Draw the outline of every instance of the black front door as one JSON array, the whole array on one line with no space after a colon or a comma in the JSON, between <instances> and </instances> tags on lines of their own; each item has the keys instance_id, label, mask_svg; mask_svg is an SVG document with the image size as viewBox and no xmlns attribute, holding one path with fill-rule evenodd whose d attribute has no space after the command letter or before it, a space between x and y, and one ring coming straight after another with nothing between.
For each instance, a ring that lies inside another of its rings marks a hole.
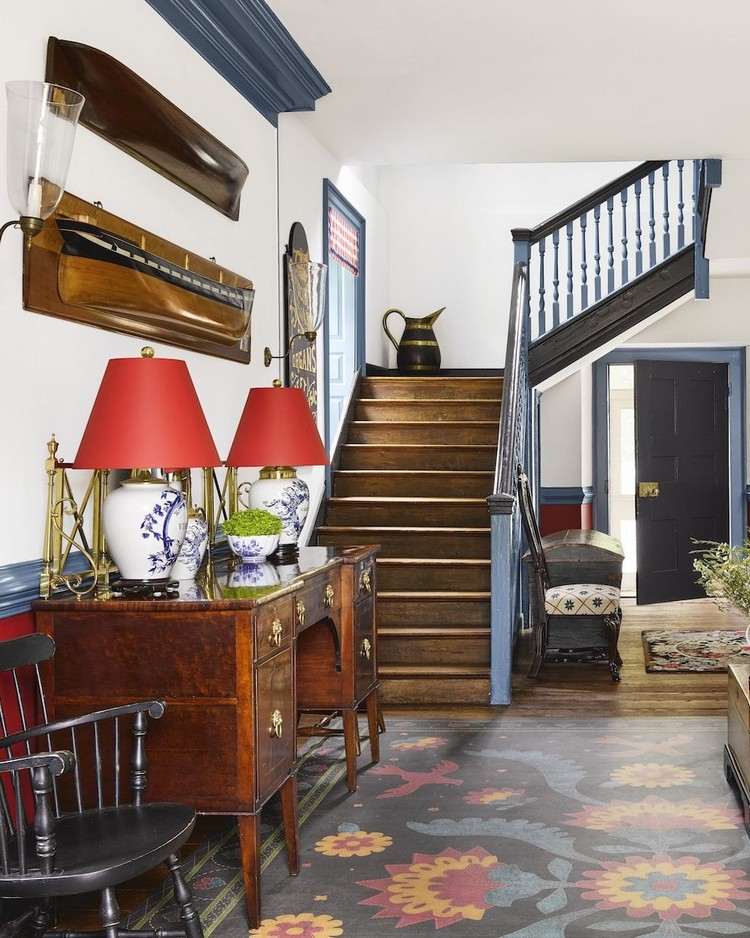
<instances>
[{"instance_id":1,"label":"black front door","mask_svg":"<svg viewBox=\"0 0 750 938\"><path fill-rule=\"evenodd\" d=\"M726 364L658 361L637 361L635 366L636 458L637 602L646 604L693 598L705 595L696 582L692 564L693 540L728 540L729 524L728 411L728 370Z\"/></svg>"}]
</instances>

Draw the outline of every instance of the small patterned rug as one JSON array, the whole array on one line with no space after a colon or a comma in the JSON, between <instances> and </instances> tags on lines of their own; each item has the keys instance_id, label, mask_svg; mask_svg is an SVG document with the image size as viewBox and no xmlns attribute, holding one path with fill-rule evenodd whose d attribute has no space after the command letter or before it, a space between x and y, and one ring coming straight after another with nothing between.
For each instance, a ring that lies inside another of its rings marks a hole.
<instances>
[{"instance_id":1,"label":"small patterned rug","mask_svg":"<svg viewBox=\"0 0 750 938\"><path fill-rule=\"evenodd\" d=\"M725 718L632 718L532 719L503 713L493 720L389 719L379 766L367 766L367 749L363 745L359 792L346 792L339 740L328 741L309 755L301 772L305 789L301 805L301 874L288 876L275 814L271 812L263 850L263 922L255 938L429 938L588 938L707 938L750 935L750 846L737 801L722 772ZM184 861L208 938L248 938L234 827ZM129 927L174 927L177 917L168 891L158 893Z\"/></svg>"},{"instance_id":2,"label":"small patterned rug","mask_svg":"<svg viewBox=\"0 0 750 938\"><path fill-rule=\"evenodd\" d=\"M745 632L736 630L694 631L686 630L668 629L666 630L643 630L642 635L646 671L651 673L700 672L726 672L728 659L737 655L742 651L745 641Z\"/></svg>"}]
</instances>

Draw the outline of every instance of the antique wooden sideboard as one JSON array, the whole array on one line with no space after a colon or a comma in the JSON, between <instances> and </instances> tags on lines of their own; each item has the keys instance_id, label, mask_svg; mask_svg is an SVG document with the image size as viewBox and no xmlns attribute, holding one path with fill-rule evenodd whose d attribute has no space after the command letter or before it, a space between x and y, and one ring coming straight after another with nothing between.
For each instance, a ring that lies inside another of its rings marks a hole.
<instances>
[{"instance_id":1,"label":"antique wooden sideboard","mask_svg":"<svg viewBox=\"0 0 750 938\"><path fill-rule=\"evenodd\" d=\"M298 713L336 711L343 713L348 786L355 791L359 706L367 706L372 762L379 761L379 713L375 616L375 547L301 549L298 565L278 568L282 582L261 588L238 585L238 570L229 563L216 565L199 585L184 587L182 597L155 600L115 599L103 601L54 598L35 603L36 629L53 637L58 650L43 675L55 719L138 699L161 698L167 702L166 715L148 730L149 800L189 802L201 813L237 815L248 913L251 928L260 922L260 810L272 795L280 791L290 873L298 873L296 766Z\"/></svg>"}]
</instances>

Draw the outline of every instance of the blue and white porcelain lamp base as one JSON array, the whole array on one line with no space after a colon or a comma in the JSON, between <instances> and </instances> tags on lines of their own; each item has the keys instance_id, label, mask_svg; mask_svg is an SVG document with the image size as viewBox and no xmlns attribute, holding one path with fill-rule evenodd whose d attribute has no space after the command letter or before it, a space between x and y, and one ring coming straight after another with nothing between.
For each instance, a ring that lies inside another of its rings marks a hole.
<instances>
[{"instance_id":1,"label":"blue and white porcelain lamp base","mask_svg":"<svg viewBox=\"0 0 750 938\"><path fill-rule=\"evenodd\" d=\"M308 485L298 477L295 468L286 466L267 466L260 470L258 480L251 486L249 498L249 507L264 509L280 518L283 528L274 558L283 562L295 559L298 552L298 542L308 514L310 501Z\"/></svg>"},{"instance_id":2,"label":"blue and white porcelain lamp base","mask_svg":"<svg viewBox=\"0 0 750 938\"><path fill-rule=\"evenodd\" d=\"M104 532L110 556L116 565L123 580L134 583L160 583L169 579L184 539L187 521L186 501L183 493L171 487L165 479L152 477L149 471L137 470L105 499L102 516Z\"/></svg>"}]
</instances>

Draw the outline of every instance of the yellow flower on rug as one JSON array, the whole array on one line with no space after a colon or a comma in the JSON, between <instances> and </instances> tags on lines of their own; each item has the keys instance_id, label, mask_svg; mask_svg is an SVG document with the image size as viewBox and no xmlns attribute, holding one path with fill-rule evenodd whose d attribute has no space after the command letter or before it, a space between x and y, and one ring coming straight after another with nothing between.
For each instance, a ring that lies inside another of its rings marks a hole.
<instances>
[{"instance_id":1,"label":"yellow flower on rug","mask_svg":"<svg viewBox=\"0 0 750 938\"><path fill-rule=\"evenodd\" d=\"M641 801L633 802L614 802L604 805L592 805L566 817L566 823L588 829L608 832L631 829L662 830L703 830L708 831L731 830L738 828L743 821L739 809L711 804L703 804L697 801L671 801L652 795Z\"/></svg>"},{"instance_id":2,"label":"yellow flower on rug","mask_svg":"<svg viewBox=\"0 0 750 938\"><path fill-rule=\"evenodd\" d=\"M576 884L583 889L582 898L597 902L596 908L602 910L624 909L629 918L643 918L656 913L663 921L673 921L685 914L695 918L706 918L715 910L732 911L736 908L731 899L744 900L750 898L750 882L746 881L744 871L737 869L724 869L720 863L701 864L695 857L672 858L668 856L658 855L646 858L638 856L629 857L623 862L607 862L602 864L603 869L583 872L585 879Z\"/></svg>"},{"instance_id":3,"label":"yellow flower on rug","mask_svg":"<svg viewBox=\"0 0 750 938\"><path fill-rule=\"evenodd\" d=\"M671 764L647 763L635 763L618 768L610 774L611 783L618 785L625 785L630 787L657 788L667 788L679 785L691 783L695 778L695 774L692 770Z\"/></svg>"},{"instance_id":4,"label":"yellow flower on rug","mask_svg":"<svg viewBox=\"0 0 750 938\"><path fill-rule=\"evenodd\" d=\"M438 748L446 743L446 739L439 737L423 737L416 740L408 740L395 742L390 745L392 749L404 751L415 750L424 750Z\"/></svg>"},{"instance_id":5,"label":"yellow flower on rug","mask_svg":"<svg viewBox=\"0 0 750 938\"><path fill-rule=\"evenodd\" d=\"M343 935L342 922L327 914L317 915L310 913L302 913L295 915L289 914L281 915L271 919L264 919L258 929L251 930L249 934L255 938L338 938Z\"/></svg>"},{"instance_id":6,"label":"yellow flower on rug","mask_svg":"<svg viewBox=\"0 0 750 938\"><path fill-rule=\"evenodd\" d=\"M393 842L391 837L380 832L368 832L360 830L345 830L333 835L327 836L315 844L315 851L330 857L366 857L372 854L383 852L386 848L391 846Z\"/></svg>"},{"instance_id":7,"label":"yellow flower on rug","mask_svg":"<svg viewBox=\"0 0 750 938\"><path fill-rule=\"evenodd\" d=\"M501 803L525 794L525 790L521 789L514 789L506 788L502 789L484 788L484 789L468 792L464 799L468 804L483 805L491 805L497 803Z\"/></svg>"},{"instance_id":8,"label":"yellow flower on rug","mask_svg":"<svg viewBox=\"0 0 750 938\"><path fill-rule=\"evenodd\" d=\"M487 898L498 886L491 874L504 864L480 846L464 852L449 848L436 855L414 854L411 863L391 865L387 866L388 878L361 882L360 885L376 890L377 894L365 900L360 904L380 906L380 910L373 918L398 918L397 928L432 920L438 929L463 920L478 922L493 905Z\"/></svg>"}]
</instances>

